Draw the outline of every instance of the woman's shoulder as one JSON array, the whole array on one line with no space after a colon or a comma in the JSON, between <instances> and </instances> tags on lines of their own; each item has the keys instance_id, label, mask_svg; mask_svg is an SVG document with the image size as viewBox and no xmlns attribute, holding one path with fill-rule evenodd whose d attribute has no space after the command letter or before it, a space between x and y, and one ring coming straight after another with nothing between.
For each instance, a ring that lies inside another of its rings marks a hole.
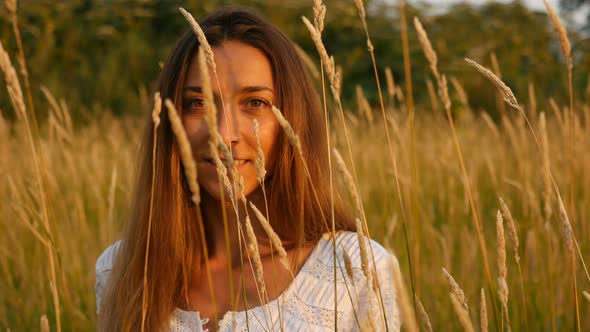
<instances>
[{"instance_id":1,"label":"woman's shoulder","mask_svg":"<svg viewBox=\"0 0 590 332\"><path fill-rule=\"evenodd\" d=\"M343 260L348 261L353 268L361 268L362 260L362 252L361 245L364 244L367 249L368 259L377 266L381 266L387 263L397 262L394 253L388 249L384 247L378 242L363 235L359 236L358 232L346 231L339 231L336 235L336 251L338 260ZM334 262L333 255L333 250L331 237L331 233L325 233L322 239L322 254L319 258L323 260L328 265Z\"/></svg>"},{"instance_id":2,"label":"woman's shoulder","mask_svg":"<svg viewBox=\"0 0 590 332\"><path fill-rule=\"evenodd\" d=\"M112 269L113 263L117 253L123 241L119 240L107 247L98 258L95 266L97 274L101 274L109 271Z\"/></svg>"}]
</instances>

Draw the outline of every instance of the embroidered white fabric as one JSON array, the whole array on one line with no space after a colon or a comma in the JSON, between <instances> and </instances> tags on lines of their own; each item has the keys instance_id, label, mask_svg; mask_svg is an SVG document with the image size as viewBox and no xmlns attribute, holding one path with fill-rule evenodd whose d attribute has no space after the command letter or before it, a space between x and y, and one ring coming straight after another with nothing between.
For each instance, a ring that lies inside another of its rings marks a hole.
<instances>
[{"instance_id":1,"label":"embroidered white fabric","mask_svg":"<svg viewBox=\"0 0 590 332\"><path fill-rule=\"evenodd\" d=\"M334 261L332 241L329 232L323 235L290 285L275 299L266 304L244 311L236 312L228 311L218 323L218 331L327 331L334 331L336 316L338 331L360 331L362 327L372 326L377 331L386 331L385 321L390 332L399 331L401 322L396 299L397 294L393 284L392 269L399 268L397 260L393 254L372 239L366 242L370 244L369 259L372 268L373 256L378 288L371 280L367 281L362 269L358 236L356 232L341 231L336 234L336 276L334 276ZM184 311L176 308L169 323L171 332L181 332L190 331L205 332L209 318L201 318L199 311ZM97 308L100 308L102 290L108 279L119 241L105 250L96 262L96 292ZM348 273L344 261L344 252L350 257L352 277ZM333 309L337 298L337 314ZM336 290L333 284L336 278Z\"/></svg>"}]
</instances>

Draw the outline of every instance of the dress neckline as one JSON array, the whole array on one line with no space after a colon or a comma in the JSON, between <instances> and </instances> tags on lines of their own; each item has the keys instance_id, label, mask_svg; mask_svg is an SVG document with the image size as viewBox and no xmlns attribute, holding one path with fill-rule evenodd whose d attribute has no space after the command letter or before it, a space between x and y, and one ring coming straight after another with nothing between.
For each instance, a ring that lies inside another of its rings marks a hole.
<instances>
[{"instance_id":1,"label":"dress neckline","mask_svg":"<svg viewBox=\"0 0 590 332\"><path fill-rule=\"evenodd\" d=\"M240 315L245 315L247 310L248 313L261 310L265 307L269 307L273 305L276 305L277 301L282 300L294 290L299 281L302 277L302 273L309 268L309 266L319 253L323 247L325 241L329 240L331 236L331 232L327 232L322 234L322 235L290 284L274 299L255 307L246 310L238 311L227 311L218 323L218 331L222 331L224 326L230 326L232 316L236 317ZM185 319L191 317L197 324L203 324L210 320L207 318L200 318L200 311L191 311L175 308L175 313L179 316Z\"/></svg>"}]
</instances>

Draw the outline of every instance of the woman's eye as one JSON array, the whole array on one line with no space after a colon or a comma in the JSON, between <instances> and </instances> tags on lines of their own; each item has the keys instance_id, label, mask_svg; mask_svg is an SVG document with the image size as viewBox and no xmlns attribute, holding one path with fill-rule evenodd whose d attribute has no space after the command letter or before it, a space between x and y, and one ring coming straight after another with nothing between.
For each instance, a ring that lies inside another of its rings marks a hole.
<instances>
[{"instance_id":1,"label":"woman's eye","mask_svg":"<svg viewBox=\"0 0 590 332\"><path fill-rule=\"evenodd\" d=\"M193 98L195 99L190 99L185 101L184 106L185 109L189 111L196 111L200 110L204 108L204 100L199 98Z\"/></svg>"},{"instance_id":2,"label":"woman's eye","mask_svg":"<svg viewBox=\"0 0 590 332\"><path fill-rule=\"evenodd\" d=\"M259 109L264 107L268 105L268 104L269 103L262 99L252 99L247 102L248 109Z\"/></svg>"}]
</instances>

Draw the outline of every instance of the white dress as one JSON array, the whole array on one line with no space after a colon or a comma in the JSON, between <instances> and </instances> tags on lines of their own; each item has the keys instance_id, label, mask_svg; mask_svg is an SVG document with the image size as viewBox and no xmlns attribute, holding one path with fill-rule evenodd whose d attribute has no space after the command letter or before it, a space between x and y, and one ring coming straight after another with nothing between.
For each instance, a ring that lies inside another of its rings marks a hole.
<instances>
[{"instance_id":1,"label":"white dress","mask_svg":"<svg viewBox=\"0 0 590 332\"><path fill-rule=\"evenodd\" d=\"M376 331L385 331L385 319L388 331L399 331L401 322L396 299L397 295L393 283L392 269L399 269L395 256L375 241L369 239L374 259L380 288L369 287L362 269L358 235L354 232L340 231L336 235L337 260L336 293L334 287L334 263L333 248L330 233L326 233L319 241L290 285L275 299L266 304L245 311L227 312L219 322L218 331L260 331L334 331L334 298L337 297L337 307L338 331L361 331L359 325L366 327L371 323ZM171 332L191 331L204 332L208 330L204 326L210 319L200 316L199 311L185 311L176 308L169 322ZM96 263L96 290L97 308L99 308L103 289L108 278L119 241L105 250ZM351 278L345 266L344 253L350 258L352 273ZM371 250L369 247L369 266L373 268Z\"/></svg>"}]
</instances>

